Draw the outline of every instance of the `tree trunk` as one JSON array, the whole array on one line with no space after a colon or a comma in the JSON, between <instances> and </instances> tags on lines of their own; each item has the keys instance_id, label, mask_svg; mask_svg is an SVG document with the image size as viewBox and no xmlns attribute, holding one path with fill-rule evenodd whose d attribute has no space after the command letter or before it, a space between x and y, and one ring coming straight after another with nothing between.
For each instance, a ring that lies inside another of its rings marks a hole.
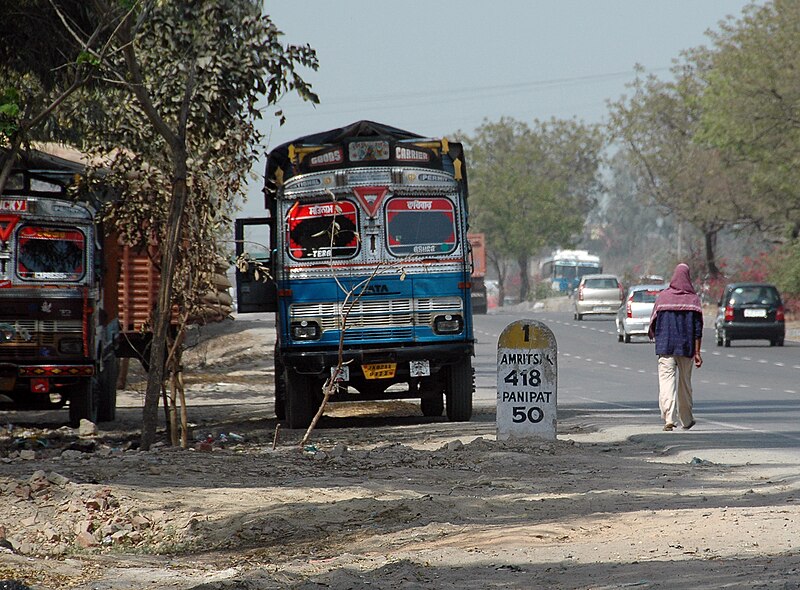
<instances>
[{"instance_id":1,"label":"tree trunk","mask_svg":"<svg viewBox=\"0 0 800 590\"><path fill-rule=\"evenodd\" d=\"M4 191L14 165L14 161L19 152L22 142L22 137L21 133L14 133L11 140L11 144L4 157L0 158L0 195Z\"/></svg>"},{"instance_id":2,"label":"tree trunk","mask_svg":"<svg viewBox=\"0 0 800 590\"><path fill-rule=\"evenodd\" d=\"M498 307L503 307L505 295L505 287L504 283L505 279L505 273L502 265L499 259L490 254L489 257L490 262L495 269L498 279L498 301L497 303Z\"/></svg>"},{"instance_id":3,"label":"tree trunk","mask_svg":"<svg viewBox=\"0 0 800 590\"><path fill-rule=\"evenodd\" d=\"M186 173L186 149L176 150L175 165L176 172L173 184L172 199L169 217L166 241L160 245L161 253L161 279L158 294L158 298L154 311L153 339L150 354L150 367L143 411L143 421L141 445L142 450L148 450L155 440L158 418L158 403L164 378L167 340L171 322L173 276L180 239L183 215L187 198Z\"/></svg>"},{"instance_id":4,"label":"tree trunk","mask_svg":"<svg viewBox=\"0 0 800 590\"><path fill-rule=\"evenodd\" d=\"M709 276L715 278L719 276L720 272L715 261L715 251L717 234L717 230L712 230L704 232L705 240L705 247L706 263Z\"/></svg>"},{"instance_id":5,"label":"tree trunk","mask_svg":"<svg viewBox=\"0 0 800 590\"><path fill-rule=\"evenodd\" d=\"M517 258L520 272L520 285L519 302L526 301L530 290L530 285L528 273L529 256L521 256Z\"/></svg>"}]
</instances>

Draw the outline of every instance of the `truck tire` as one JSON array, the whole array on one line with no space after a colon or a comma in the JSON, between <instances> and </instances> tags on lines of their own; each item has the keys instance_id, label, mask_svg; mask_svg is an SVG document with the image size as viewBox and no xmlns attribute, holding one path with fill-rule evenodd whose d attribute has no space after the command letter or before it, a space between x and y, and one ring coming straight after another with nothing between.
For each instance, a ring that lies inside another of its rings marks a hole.
<instances>
[{"instance_id":1,"label":"truck tire","mask_svg":"<svg viewBox=\"0 0 800 590\"><path fill-rule=\"evenodd\" d=\"M119 371L119 361L116 355L110 355L104 362L103 370L98 380L99 390L97 416L98 422L107 422L115 420L116 412L117 382Z\"/></svg>"},{"instance_id":2,"label":"truck tire","mask_svg":"<svg viewBox=\"0 0 800 590\"><path fill-rule=\"evenodd\" d=\"M444 410L444 400L443 395L440 393L427 397L422 397L420 400L421 409L423 416L430 417L438 417L442 415Z\"/></svg>"},{"instance_id":3,"label":"truck tire","mask_svg":"<svg viewBox=\"0 0 800 590\"><path fill-rule=\"evenodd\" d=\"M315 377L298 373L286 367L284 374L286 389L285 409L287 426L292 429L307 428L310 424L317 410L314 402L317 397L313 388L319 383Z\"/></svg>"},{"instance_id":4,"label":"truck tire","mask_svg":"<svg viewBox=\"0 0 800 590\"><path fill-rule=\"evenodd\" d=\"M69 397L69 417L70 425L73 429L79 427L81 419L86 419L96 424L99 416L97 416L99 401L99 386L97 377L93 376L92 378L84 380L74 387Z\"/></svg>"},{"instance_id":5,"label":"truck tire","mask_svg":"<svg viewBox=\"0 0 800 590\"><path fill-rule=\"evenodd\" d=\"M281 360L276 345L274 359L275 390L274 399L274 410L277 419L281 421L286 420L286 380L284 366Z\"/></svg>"},{"instance_id":6,"label":"truck tire","mask_svg":"<svg viewBox=\"0 0 800 590\"><path fill-rule=\"evenodd\" d=\"M457 422L470 421L472 413L472 400L474 388L474 375L470 358L466 357L451 365L447 370L446 392L447 402L447 416L450 421Z\"/></svg>"},{"instance_id":7,"label":"truck tire","mask_svg":"<svg viewBox=\"0 0 800 590\"><path fill-rule=\"evenodd\" d=\"M421 382L419 386L420 400L421 409L423 416L430 417L437 417L442 416L444 409L444 386L442 382L435 377L430 377Z\"/></svg>"}]
</instances>

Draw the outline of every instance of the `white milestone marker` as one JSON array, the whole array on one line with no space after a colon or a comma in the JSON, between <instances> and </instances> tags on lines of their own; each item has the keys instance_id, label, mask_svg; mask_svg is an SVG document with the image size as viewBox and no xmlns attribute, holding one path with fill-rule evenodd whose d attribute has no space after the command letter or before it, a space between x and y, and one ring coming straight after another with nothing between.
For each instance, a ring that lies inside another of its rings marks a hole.
<instances>
[{"instance_id":1,"label":"white milestone marker","mask_svg":"<svg viewBox=\"0 0 800 590\"><path fill-rule=\"evenodd\" d=\"M557 345L553 333L544 323L533 320L519 320L507 326L499 337L497 360L497 404L496 419L498 440L535 437L555 441L557 430Z\"/></svg>"}]
</instances>

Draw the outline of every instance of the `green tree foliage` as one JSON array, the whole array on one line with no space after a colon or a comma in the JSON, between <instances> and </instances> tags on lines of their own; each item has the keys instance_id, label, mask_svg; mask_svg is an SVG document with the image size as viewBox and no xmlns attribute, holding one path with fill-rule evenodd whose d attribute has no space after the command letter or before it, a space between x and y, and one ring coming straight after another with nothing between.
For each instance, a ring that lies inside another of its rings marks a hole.
<instances>
[{"instance_id":1,"label":"green tree foliage","mask_svg":"<svg viewBox=\"0 0 800 590\"><path fill-rule=\"evenodd\" d=\"M599 175L603 138L599 128L569 120L535 121L532 127L510 118L503 118L496 122L485 122L472 137L463 138L469 151L470 173L471 222L475 229L486 233L489 257L502 279L504 275L500 266L505 259L512 259L519 264L521 280L520 299L526 299L529 290L528 267L530 259L546 247L573 244L581 235L588 212L594 205L601 186Z\"/></svg>"},{"instance_id":2,"label":"green tree foliage","mask_svg":"<svg viewBox=\"0 0 800 590\"><path fill-rule=\"evenodd\" d=\"M78 120L64 113L63 103L72 93L92 82L99 56L103 57L115 25L112 15L101 15L93 20L91 4L76 0L64 0L58 3L47 0L0 0L0 141L9 148L0 159L0 190L4 187L17 151L32 139L55 140L74 143L81 136L76 124ZM82 31L82 37L73 36L71 29Z\"/></svg>"},{"instance_id":3,"label":"green tree foliage","mask_svg":"<svg viewBox=\"0 0 800 590\"><path fill-rule=\"evenodd\" d=\"M260 138L254 123L261 115L259 105L265 95L268 103L273 105L284 92L293 91L315 103L318 99L297 71L302 66L317 69L316 53L308 46L282 46L279 31L267 16L261 14L260 3L245 0L144 2L123 16L114 38L117 59L104 62L108 77L119 81L118 89L94 95L99 116L92 119L91 140L120 187L124 195L110 216L125 241L157 246L162 279L154 319L150 359L168 358L168 335L172 305L177 303L185 320L197 295L207 291L216 253L221 249L215 242L218 225L226 222L232 201L242 192L244 180L259 153L253 147ZM164 364L152 361L145 401L142 438L142 448L148 448L155 438L158 402L164 374ZM120 6L96 0L106 12L121 11Z\"/></svg>"},{"instance_id":4,"label":"green tree foliage","mask_svg":"<svg viewBox=\"0 0 800 590\"><path fill-rule=\"evenodd\" d=\"M798 110L800 102L800 79L797 74L797 67L800 62L800 3L793 0L774 0L761 6L751 6L739 21L727 21L713 37L716 47L710 59L710 66L703 76L707 84L702 96L701 138L743 163L751 164L749 178L757 198L753 199L755 218L765 227L795 238L800 234L800 133Z\"/></svg>"},{"instance_id":5,"label":"green tree foliage","mask_svg":"<svg viewBox=\"0 0 800 590\"><path fill-rule=\"evenodd\" d=\"M651 76L640 75L630 87L632 94L611 105L610 130L615 140L632 156L643 200L655 202L678 220L690 223L704 236L705 264L710 275L719 275L715 249L718 232L727 226L741 221L751 197L742 170L722 152L697 140L698 123L702 114L700 102L704 85L699 74L707 68L708 53L699 50L687 55L684 64L673 67L674 81L663 81Z\"/></svg>"},{"instance_id":6,"label":"green tree foliage","mask_svg":"<svg viewBox=\"0 0 800 590\"><path fill-rule=\"evenodd\" d=\"M768 265L769 277L784 293L792 295L794 305L792 307L794 312L799 311L797 305L800 304L800 241L795 240L785 244L778 249L770 259Z\"/></svg>"}]
</instances>

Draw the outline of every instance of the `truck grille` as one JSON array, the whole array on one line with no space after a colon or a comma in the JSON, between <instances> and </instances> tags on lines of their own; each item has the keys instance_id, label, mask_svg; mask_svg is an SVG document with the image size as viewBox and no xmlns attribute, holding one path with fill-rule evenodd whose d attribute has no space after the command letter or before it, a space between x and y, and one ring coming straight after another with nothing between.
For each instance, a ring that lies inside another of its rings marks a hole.
<instances>
[{"instance_id":1,"label":"truck grille","mask_svg":"<svg viewBox=\"0 0 800 590\"><path fill-rule=\"evenodd\" d=\"M35 347L43 345L51 345L55 343L57 336L68 334L82 334L82 320L4 320L0 319L0 325L12 326L14 330L14 337L8 341L0 340L0 347L20 346L25 347Z\"/></svg>"},{"instance_id":2,"label":"truck grille","mask_svg":"<svg viewBox=\"0 0 800 590\"><path fill-rule=\"evenodd\" d=\"M343 311L349 310L346 320L347 330L344 337L348 340L365 340L405 337L412 338L414 326L431 326L434 315L444 313L461 313L463 305L458 297L443 297L441 298L400 299L372 301L358 300L349 307L337 302L304 304L293 304L290 309L291 321L306 319L312 319L320 324L322 331L342 329Z\"/></svg>"}]
</instances>

